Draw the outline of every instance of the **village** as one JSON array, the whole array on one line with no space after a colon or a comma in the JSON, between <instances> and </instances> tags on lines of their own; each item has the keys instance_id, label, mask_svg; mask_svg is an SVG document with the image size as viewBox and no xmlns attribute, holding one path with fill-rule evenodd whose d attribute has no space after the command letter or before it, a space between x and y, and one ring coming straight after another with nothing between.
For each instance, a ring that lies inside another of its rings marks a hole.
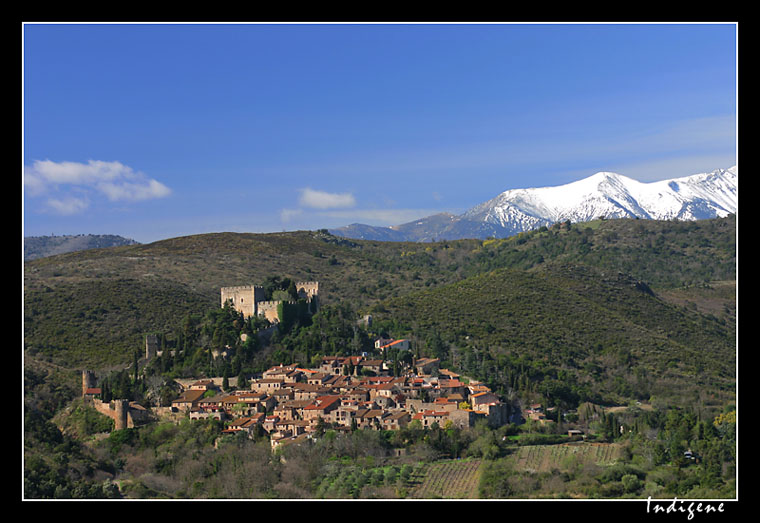
<instances>
[{"instance_id":1,"label":"village","mask_svg":"<svg viewBox=\"0 0 760 523\"><path fill-rule=\"evenodd\" d=\"M212 418L226 422L225 434L234 434L243 431L250 435L265 433L269 436L273 450L283 445L311 438L318 431L328 427L334 430L347 431L358 429L397 430L417 419L423 428L437 424L440 428L473 426L478 419L484 419L493 427L507 423L510 408L487 387L477 382L464 383L457 374L440 367L437 359L418 359L403 376L392 376L386 362L361 356L344 357L323 357L320 367L311 369L292 366L274 366L250 381L249 388L226 392L218 379L178 381L184 390L171 404L172 411L186 414L191 419ZM377 340L398 344L407 344L409 340Z\"/></svg>"},{"instance_id":2,"label":"village","mask_svg":"<svg viewBox=\"0 0 760 523\"><path fill-rule=\"evenodd\" d=\"M349 356L323 356L318 367L308 368L291 365L276 365L242 383L237 378L175 379L180 394L167 406L153 408L152 414L177 420L187 417L191 420L214 419L224 423L223 435L245 434L249 437L268 435L273 450L292 443L308 441L325 430L350 431L358 429L398 430L415 421L422 428L472 427L481 419L493 428L530 418L540 423L550 423L540 405L533 405L523 411L504 401L486 385L441 367L439 359L410 357L393 360L384 356L404 353L410 356L410 340L377 338L374 342L375 353L383 356L379 359L366 353ZM84 370L82 395L88 403L115 421L115 429L129 428L146 422L152 417L142 405L124 400L101 402L93 373ZM222 288L222 304L230 303L240 308L247 315L263 315L277 323L277 303L262 301L260 286ZM298 282L298 293L316 307L319 286L317 282ZM149 335L146 339L146 361L158 355L155 337Z\"/></svg>"}]
</instances>

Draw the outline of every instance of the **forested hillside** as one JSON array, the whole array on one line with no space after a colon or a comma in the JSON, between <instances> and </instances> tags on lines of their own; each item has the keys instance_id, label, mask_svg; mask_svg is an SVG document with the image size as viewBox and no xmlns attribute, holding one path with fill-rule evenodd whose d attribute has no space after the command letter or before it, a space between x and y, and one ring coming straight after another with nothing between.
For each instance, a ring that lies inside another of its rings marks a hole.
<instances>
[{"instance_id":1,"label":"forested hillside","mask_svg":"<svg viewBox=\"0 0 760 523\"><path fill-rule=\"evenodd\" d=\"M736 217L690 223L635 220L602 220L585 224L562 224L501 240L465 240L429 243L393 243L348 240L320 231L268 234L213 234L59 255L24 263L25 493L31 497L207 498L212 497L540 497L722 496L734 493L736 371ZM442 367L483 381L513 406L539 402L553 409L556 428L509 425L493 430L480 426L465 429L408 427L398 431L326 432L314 448L288 447L286 462L272 456L267 441L234 439L212 449L224 426L219 422L167 423L115 432L102 441L89 440L110 424L78 403L81 369L96 369L108 394L156 404L176 395L171 381L177 377L244 376L283 362L310 366L322 356L372 351L375 336L410 338L413 356L440 357ZM319 280L321 309L312 317L288 322L265 342L252 335L258 325L219 305L219 287L237 285L285 286L290 280ZM588 428L604 454L614 445L616 462L551 446L567 442L559 412ZM168 348L182 348L181 357L160 357L148 365L138 363L148 333L157 333ZM438 477L444 472L464 474L461 489L442 489ZM427 465L461 457L482 461L478 467ZM209 357L228 343L238 348L231 360ZM690 446L705 464L689 468L682 455ZM540 469L547 456L562 456L558 468ZM371 326L356 321L371 314Z\"/></svg>"},{"instance_id":2,"label":"forested hillside","mask_svg":"<svg viewBox=\"0 0 760 523\"><path fill-rule=\"evenodd\" d=\"M24 343L29 352L55 363L84 364L90 359L128 362L145 332L173 329L173 322L191 311L202 314L205 308L217 305L221 286L259 284L274 274L300 280L319 280L323 303L348 302L358 312L367 312L376 302L451 283L500 268L528 269L551 261L594 266L607 271L621 272L658 290L679 290L669 298L700 302L699 296L682 297L682 290L717 280L735 280L735 217L695 222L656 222L645 220L610 220L542 229L504 240L464 240L426 244L356 241L333 237L324 231L268 234L221 233L178 238L147 244L69 253L24 263ZM729 310L734 310L731 298L723 300Z\"/></svg>"},{"instance_id":3,"label":"forested hillside","mask_svg":"<svg viewBox=\"0 0 760 523\"><path fill-rule=\"evenodd\" d=\"M655 397L682 404L715 399L733 391L735 366L735 324L728 315L720 318L673 305L661 299L644 283L621 273L609 273L587 266L544 263L531 270L500 269L468 278L456 283L385 301L374 307L376 325L386 325L398 332L425 340L445 366L452 366L501 390L532 390L564 407L575 407L580 402L612 404Z\"/></svg>"}]
</instances>

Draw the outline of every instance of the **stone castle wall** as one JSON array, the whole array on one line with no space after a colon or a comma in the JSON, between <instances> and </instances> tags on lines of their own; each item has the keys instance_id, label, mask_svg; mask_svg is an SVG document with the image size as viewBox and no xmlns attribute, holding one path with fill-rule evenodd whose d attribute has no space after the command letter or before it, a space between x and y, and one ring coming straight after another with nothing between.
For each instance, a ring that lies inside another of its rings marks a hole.
<instances>
[{"instance_id":1,"label":"stone castle wall","mask_svg":"<svg viewBox=\"0 0 760 523\"><path fill-rule=\"evenodd\" d=\"M85 403L104 415L114 420L114 430L120 430L134 427L136 419L141 419L145 418L145 414L144 409L133 410L128 399L117 399L110 402L104 402L98 397L94 397L86 393L87 389L96 388L96 378L94 372L85 369L82 373L82 396Z\"/></svg>"},{"instance_id":2,"label":"stone castle wall","mask_svg":"<svg viewBox=\"0 0 760 523\"><path fill-rule=\"evenodd\" d=\"M264 301L265 293L263 286L252 286L221 287L221 307L229 300L234 308L247 318L256 315L263 316L272 323L280 320L276 309L281 301ZM310 301L312 313L316 312L319 289L319 282L314 281L296 282L296 289L299 297Z\"/></svg>"},{"instance_id":3,"label":"stone castle wall","mask_svg":"<svg viewBox=\"0 0 760 523\"><path fill-rule=\"evenodd\" d=\"M263 301L265 294L264 288L260 286L238 286L234 287L221 287L221 306L223 307L227 300L230 300L234 308L246 317L250 317L258 314L257 307L258 302Z\"/></svg>"},{"instance_id":4,"label":"stone castle wall","mask_svg":"<svg viewBox=\"0 0 760 523\"><path fill-rule=\"evenodd\" d=\"M134 427L134 421L129 411L129 404L128 400L114 400L108 403L104 402L97 398L90 398L86 401L96 410L114 420L114 430L121 430Z\"/></svg>"},{"instance_id":5,"label":"stone castle wall","mask_svg":"<svg viewBox=\"0 0 760 523\"><path fill-rule=\"evenodd\" d=\"M319 292L319 283L315 281L311 281L307 282L296 282L296 288L299 298L303 298L309 300L316 296L318 296Z\"/></svg>"},{"instance_id":6,"label":"stone castle wall","mask_svg":"<svg viewBox=\"0 0 760 523\"><path fill-rule=\"evenodd\" d=\"M272 323L276 323L280 321L278 311L278 307L283 301L262 301L257 303L257 314L264 317Z\"/></svg>"}]
</instances>

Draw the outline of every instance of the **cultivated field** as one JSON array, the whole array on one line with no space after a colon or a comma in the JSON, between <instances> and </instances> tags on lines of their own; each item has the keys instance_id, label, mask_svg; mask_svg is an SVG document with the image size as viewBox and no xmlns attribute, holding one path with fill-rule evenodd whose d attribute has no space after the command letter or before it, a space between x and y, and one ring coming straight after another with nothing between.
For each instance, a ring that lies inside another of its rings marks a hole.
<instances>
[{"instance_id":1,"label":"cultivated field","mask_svg":"<svg viewBox=\"0 0 760 523\"><path fill-rule=\"evenodd\" d=\"M534 472L547 472L553 469L564 470L569 468L574 464L591 462L597 465L611 465L622 456L622 445L614 443L568 443L570 444L523 446L514 454L515 469Z\"/></svg>"},{"instance_id":2,"label":"cultivated field","mask_svg":"<svg viewBox=\"0 0 760 523\"><path fill-rule=\"evenodd\" d=\"M450 460L427 464L415 471L414 478L419 484L411 491L409 497L419 499L447 498L452 499L470 499L477 498L477 491L481 460Z\"/></svg>"}]
</instances>

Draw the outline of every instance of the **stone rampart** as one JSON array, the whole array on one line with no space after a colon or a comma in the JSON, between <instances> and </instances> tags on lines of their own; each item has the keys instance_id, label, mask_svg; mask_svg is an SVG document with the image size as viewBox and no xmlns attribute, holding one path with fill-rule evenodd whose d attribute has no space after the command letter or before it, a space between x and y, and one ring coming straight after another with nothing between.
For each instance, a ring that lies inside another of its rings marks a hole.
<instances>
[{"instance_id":1,"label":"stone rampart","mask_svg":"<svg viewBox=\"0 0 760 523\"><path fill-rule=\"evenodd\" d=\"M262 301L257 303L257 314L264 317L272 323L276 323L280 321L278 310L279 305L284 302L277 300L279 301Z\"/></svg>"},{"instance_id":2,"label":"stone rampart","mask_svg":"<svg viewBox=\"0 0 760 523\"><path fill-rule=\"evenodd\" d=\"M263 300L265 296L265 289L261 286L235 286L231 287L221 287L221 307L229 300L234 308L246 317L250 317L257 314L257 303Z\"/></svg>"},{"instance_id":3,"label":"stone rampart","mask_svg":"<svg viewBox=\"0 0 760 523\"><path fill-rule=\"evenodd\" d=\"M124 399L105 402L97 398L90 398L87 403L100 413L114 420L114 430L121 430L134 427L134 420L130 413L129 401Z\"/></svg>"},{"instance_id":4,"label":"stone rampart","mask_svg":"<svg viewBox=\"0 0 760 523\"><path fill-rule=\"evenodd\" d=\"M306 282L296 282L296 288L299 298L303 298L309 300L316 296L318 296L319 292L319 282L313 281Z\"/></svg>"}]
</instances>

